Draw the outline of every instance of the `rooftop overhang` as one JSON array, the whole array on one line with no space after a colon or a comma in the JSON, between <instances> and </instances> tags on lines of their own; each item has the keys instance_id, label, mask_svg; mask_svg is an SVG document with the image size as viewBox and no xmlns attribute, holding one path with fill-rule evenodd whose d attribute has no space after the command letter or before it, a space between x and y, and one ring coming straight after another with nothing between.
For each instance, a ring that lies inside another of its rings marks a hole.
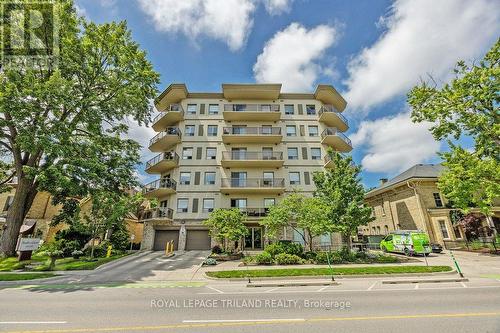
<instances>
[{"instance_id":1,"label":"rooftop overhang","mask_svg":"<svg viewBox=\"0 0 500 333\"><path fill-rule=\"evenodd\" d=\"M346 107L347 103L343 97L337 92L335 88L331 85L320 84L318 85L314 94L315 99L320 100L323 104L332 105L339 111L342 112Z\"/></svg>"},{"instance_id":2,"label":"rooftop overhang","mask_svg":"<svg viewBox=\"0 0 500 333\"><path fill-rule=\"evenodd\" d=\"M178 103L184 99L188 97L188 92L187 88L185 84L170 84L155 100L155 105L158 111L162 111L166 109L170 104Z\"/></svg>"},{"instance_id":3,"label":"rooftop overhang","mask_svg":"<svg viewBox=\"0 0 500 333\"><path fill-rule=\"evenodd\" d=\"M262 100L275 100L279 98L281 89L281 84L222 84L223 95L225 99L230 100L247 100L251 99Z\"/></svg>"}]
</instances>

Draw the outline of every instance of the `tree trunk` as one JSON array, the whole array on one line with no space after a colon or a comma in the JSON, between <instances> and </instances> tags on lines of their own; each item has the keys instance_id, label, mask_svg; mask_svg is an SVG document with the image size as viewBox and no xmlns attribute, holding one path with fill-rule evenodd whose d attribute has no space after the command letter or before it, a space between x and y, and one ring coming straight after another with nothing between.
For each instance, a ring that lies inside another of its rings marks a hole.
<instances>
[{"instance_id":1,"label":"tree trunk","mask_svg":"<svg viewBox=\"0 0 500 333\"><path fill-rule=\"evenodd\" d=\"M346 238L347 249L348 247L349 253L351 250L352 244L351 237L351 233L349 232L345 234L344 235L345 239Z\"/></svg>"},{"instance_id":2,"label":"tree trunk","mask_svg":"<svg viewBox=\"0 0 500 333\"><path fill-rule=\"evenodd\" d=\"M28 212L30 209L37 192L33 183L33 182L25 178L20 178L18 182L12 204L8 211L6 219L6 228L3 233L0 240L0 253L4 256L15 256L16 252L15 250L19 234L20 229Z\"/></svg>"}]
</instances>

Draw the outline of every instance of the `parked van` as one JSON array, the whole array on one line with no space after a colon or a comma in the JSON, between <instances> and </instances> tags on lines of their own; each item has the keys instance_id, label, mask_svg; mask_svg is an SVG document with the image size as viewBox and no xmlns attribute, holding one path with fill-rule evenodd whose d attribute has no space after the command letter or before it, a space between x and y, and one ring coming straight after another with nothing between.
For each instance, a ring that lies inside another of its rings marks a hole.
<instances>
[{"instance_id":1,"label":"parked van","mask_svg":"<svg viewBox=\"0 0 500 333\"><path fill-rule=\"evenodd\" d=\"M427 255L432 252L430 244L429 236L425 232L417 230L399 230L391 233L384 238L380 243L380 249L385 252L403 253L408 256L412 255L417 254Z\"/></svg>"}]
</instances>

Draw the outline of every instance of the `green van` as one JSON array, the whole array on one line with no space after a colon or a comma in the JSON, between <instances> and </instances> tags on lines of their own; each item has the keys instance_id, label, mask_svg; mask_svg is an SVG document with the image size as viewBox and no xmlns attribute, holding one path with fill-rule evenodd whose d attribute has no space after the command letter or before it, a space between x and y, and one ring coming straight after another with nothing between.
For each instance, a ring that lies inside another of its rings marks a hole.
<instances>
[{"instance_id":1,"label":"green van","mask_svg":"<svg viewBox=\"0 0 500 333\"><path fill-rule=\"evenodd\" d=\"M402 253L408 256L416 254L427 255L432 251L430 244L429 236L425 232L417 230L399 230L391 233L384 238L380 243L380 249L385 252L389 252Z\"/></svg>"}]
</instances>

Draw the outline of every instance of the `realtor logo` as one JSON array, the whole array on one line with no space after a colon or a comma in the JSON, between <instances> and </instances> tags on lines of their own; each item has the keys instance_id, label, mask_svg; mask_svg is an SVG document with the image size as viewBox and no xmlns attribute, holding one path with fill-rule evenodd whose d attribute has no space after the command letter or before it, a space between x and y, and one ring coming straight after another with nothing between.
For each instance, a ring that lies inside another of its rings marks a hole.
<instances>
[{"instance_id":1,"label":"realtor logo","mask_svg":"<svg viewBox=\"0 0 500 333\"><path fill-rule=\"evenodd\" d=\"M57 66L59 51L59 33L57 15L54 0L46 0L10 1L9 0L0 2L1 43L0 48L0 59L2 68L24 68L34 66L38 68L52 68Z\"/></svg>"}]
</instances>

